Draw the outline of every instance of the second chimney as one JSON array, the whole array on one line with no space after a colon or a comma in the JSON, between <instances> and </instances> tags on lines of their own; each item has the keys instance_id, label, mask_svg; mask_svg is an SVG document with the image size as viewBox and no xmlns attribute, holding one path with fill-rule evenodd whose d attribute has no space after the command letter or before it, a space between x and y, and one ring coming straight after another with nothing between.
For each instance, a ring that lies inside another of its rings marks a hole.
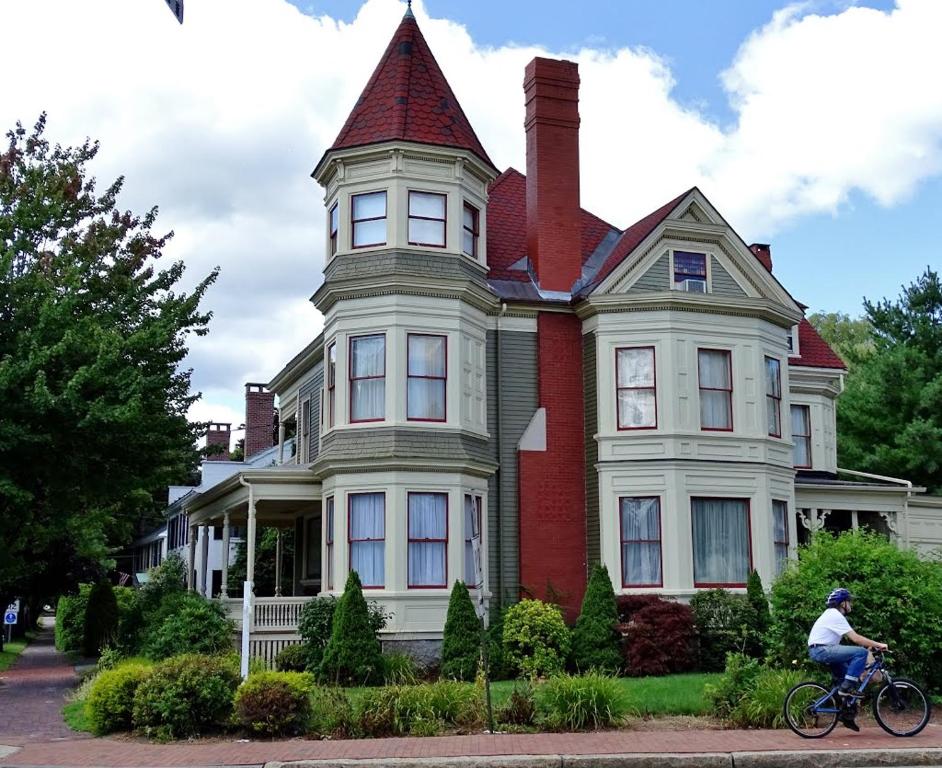
<instances>
[{"instance_id":1,"label":"second chimney","mask_svg":"<svg viewBox=\"0 0 942 768\"><path fill-rule=\"evenodd\" d=\"M771 274L772 268L771 248L769 244L758 243L749 244L749 248L763 265Z\"/></svg>"},{"instance_id":2,"label":"second chimney","mask_svg":"<svg viewBox=\"0 0 942 768\"><path fill-rule=\"evenodd\" d=\"M229 451L231 432L231 423L209 423L206 438L206 461L225 461L229 460Z\"/></svg>"},{"instance_id":3,"label":"second chimney","mask_svg":"<svg viewBox=\"0 0 942 768\"><path fill-rule=\"evenodd\" d=\"M527 251L540 288L544 290L569 292L581 274L581 238L579 172L579 125L578 98L579 84L578 65L573 62L537 57L526 66L524 85L526 108L526 154Z\"/></svg>"},{"instance_id":4,"label":"second chimney","mask_svg":"<svg viewBox=\"0 0 942 768\"><path fill-rule=\"evenodd\" d=\"M275 426L274 393L266 390L263 384L253 383L246 383L245 441L244 446L244 458L248 459L257 453L272 447L275 443Z\"/></svg>"}]
</instances>

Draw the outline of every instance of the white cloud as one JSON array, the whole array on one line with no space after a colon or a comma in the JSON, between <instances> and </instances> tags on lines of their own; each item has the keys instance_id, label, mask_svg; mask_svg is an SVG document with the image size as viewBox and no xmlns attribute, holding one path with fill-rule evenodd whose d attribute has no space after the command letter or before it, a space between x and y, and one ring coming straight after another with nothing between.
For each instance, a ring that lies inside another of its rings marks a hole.
<instances>
[{"instance_id":1,"label":"white cloud","mask_svg":"<svg viewBox=\"0 0 942 768\"><path fill-rule=\"evenodd\" d=\"M186 24L179 26L161 0L32 0L0 5L5 60L17 69L4 80L0 126L32 122L41 110L49 110L49 136L66 144L97 137L103 146L95 171L103 185L119 173L128 176L121 204L138 211L160 204L159 227L177 231L166 256L185 260L191 284L218 264L223 273L206 300L215 315L210 336L192 340L193 383L207 395L193 417L238 422L244 382L266 380L317 334L323 321L306 300L321 280L324 246L323 194L308 174L335 137L401 17L405 5L397 0L367 0L351 24L306 16L283 0L201 0L187 4ZM559 52L519 45L479 46L459 23L428 18L420 1L414 5L424 33L495 164L525 170L522 83L524 66L534 55L565 56L580 62L583 204L623 228L693 184L698 184L744 236L761 238L806 213L837 210L855 188L888 206L912 194L920 181L942 171L942 92L932 80L942 69L942 49L933 38L942 25L942 3L932 0L902 0L891 14L854 6L832 16L817 16L798 6L783 9L745 41L722 78L738 118L723 128L672 98L673 74L657 53L640 47ZM507 30L520 40L527 30Z\"/></svg>"}]
</instances>

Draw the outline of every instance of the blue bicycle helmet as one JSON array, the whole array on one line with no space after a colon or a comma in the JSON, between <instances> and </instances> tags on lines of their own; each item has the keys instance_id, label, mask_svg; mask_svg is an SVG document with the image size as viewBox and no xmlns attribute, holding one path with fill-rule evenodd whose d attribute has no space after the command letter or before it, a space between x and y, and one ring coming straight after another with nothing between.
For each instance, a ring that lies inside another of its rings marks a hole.
<instances>
[{"instance_id":1,"label":"blue bicycle helmet","mask_svg":"<svg viewBox=\"0 0 942 768\"><path fill-rule=\"evenodd\" d=\"M833 590L828 596L826 602L827 607L834 607L845 601L853 600L853 596L847 588L840 587Z\"/></svg>"}]
</instances>

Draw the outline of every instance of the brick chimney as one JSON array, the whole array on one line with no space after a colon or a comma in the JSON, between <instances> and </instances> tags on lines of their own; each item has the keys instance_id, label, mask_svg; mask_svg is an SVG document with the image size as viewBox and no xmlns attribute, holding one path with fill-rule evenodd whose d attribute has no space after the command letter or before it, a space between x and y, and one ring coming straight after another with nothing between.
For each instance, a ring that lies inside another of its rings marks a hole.
<instances>
[{"instance_id":1,"label":"brick chimney","mask_svg":"<svg viewBox=\"0 0 942 768\"><path fill-rule=\"evenodd\" d=\"M208 430L206 436L206 447L211 450L213 446L219 446L222 450L215 452L207 452L206 461L225 461L229 460L229 451L231 432L231 423L209 423Z\"/></svg>"},{"instance_id":2,"label":"brick chimney","mask_svg":"<svg viewBox=\"0 0 942 768\"><path fill-rule=\"evenodd\" d=\"M768 271L772 274L772 266L771 249L770 244L754 243L749 246L749 248Z\"/></svg>"},{"instance_id":3,"label":"brick chimney","mask_svg":"<svg viewBox=\"0 0 942 768\"><path fill-rule=\"evenodd\" d=\"M275 443L276 428L275 424L274 393L266 391L263 384L253 383L246 383L245 441L244 446L244 458L248 459L257 453L272 447Z\"/></svg>"},{"instance_id":4,"label":"brick chimney","mask_svg":"<svg viewBox=\"0 0 942 768\"><path fill-rule=\"evenodd\" d=\"M579 76L577 63L537 57L526 66L524 85L526 109L525 127L527 144L526 148L527 252L540 288L545 290L569 292L581 273L581 244L578 135L580 122L578 107Z\"/></svg>"}]
</instances>

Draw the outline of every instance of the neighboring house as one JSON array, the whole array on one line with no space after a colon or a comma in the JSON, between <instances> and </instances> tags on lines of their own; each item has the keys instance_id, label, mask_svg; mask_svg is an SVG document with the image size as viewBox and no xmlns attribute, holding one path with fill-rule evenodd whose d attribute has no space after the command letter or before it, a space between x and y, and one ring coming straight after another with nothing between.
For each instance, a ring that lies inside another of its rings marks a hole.
<instances>
[{"instance_id":1,"label":"neighboring house","mask_svg":"<svg viewBox=\"0 0 942 768\"><path fill-rule=\"evenodd\" d=\"M579 207L578 70L572 62L534 58L525 71L527 174L494 168L408 11L336 140L316 165L313 176L325 189L327 231L324 281L311 300L324 316L324 330L266 385L278 397L281 435L297 434L298 453L278 466L246 469L183 501L191 526L248 526L248 580L253 580L255 526L274 526L296 532L292 597L255 596L250 652L268 656L295 637L297 611L315 593L341 593L348 571L357 570L369 598L390 609L389 640L436 643L441 636L451 585L459 579L472 581L470 536L478 514L485 548L485 592L494 606L531 596L559 601L570 619L576 616L591 566L606 564L617 592L653 592L687 598L701 587L743 588L753 568L767 586L811 531L868 526L923 551L942 544L942 500L923 497L905 481L854 474L836 466L835 405L846 367L803 317L804 307L774 277L769 245L745 243L698 188L689 189L623 231Z\"/></svg>"}]
</instances>

